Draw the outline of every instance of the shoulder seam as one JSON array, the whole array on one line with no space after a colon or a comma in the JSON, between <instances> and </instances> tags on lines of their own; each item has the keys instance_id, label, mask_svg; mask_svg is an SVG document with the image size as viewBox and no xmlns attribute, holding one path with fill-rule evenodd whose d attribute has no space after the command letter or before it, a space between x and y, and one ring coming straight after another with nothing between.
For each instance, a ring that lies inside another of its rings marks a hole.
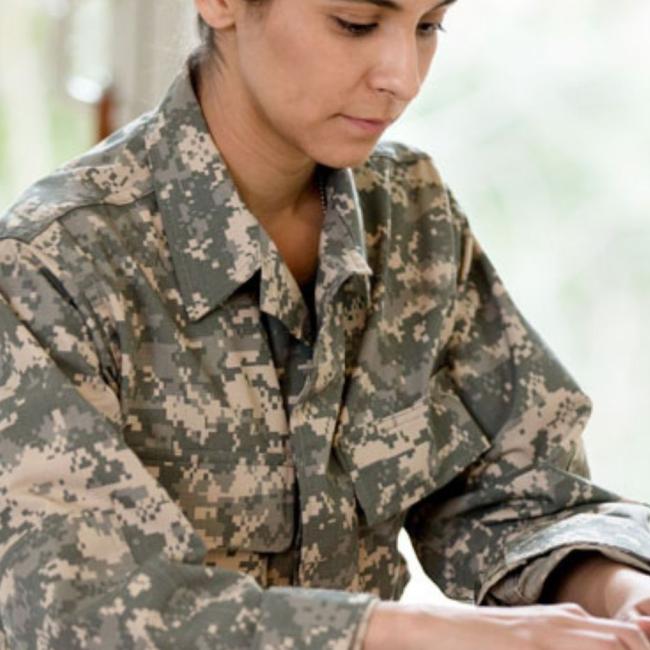
<instances>
[{"instance_id":1,"label":"shoulder seam","mask_svg":"<svg viewBox=\"0 0 650 650\"><path fill-rule=\"evenodd\" d=\"M96 207L117 206L125 206L132 205L156 192L152 189L125 203L112 203L108 202L94 201L87 203L81 203L70 207L50 220L44 223L41 228L37 229L31 233L29 238L14 234L0 235L0 241L9 240L19 241L26 244L31 244L33 240L40 236L44 232L55 223L61 220L74 211L80 209Z\"/></svg>"}]
</instances>

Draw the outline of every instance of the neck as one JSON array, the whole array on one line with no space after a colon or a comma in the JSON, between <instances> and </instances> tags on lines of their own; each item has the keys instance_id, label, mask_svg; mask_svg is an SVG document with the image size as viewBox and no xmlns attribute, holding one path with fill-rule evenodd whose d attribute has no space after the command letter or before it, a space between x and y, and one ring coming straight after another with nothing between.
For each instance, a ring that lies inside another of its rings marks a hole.
<instances>
[{"instance_id":1,"label":"neck","mask_svg":"<svg viewBox=\"0 0 650 650\"><path fill-rule=\"evenodd\" d=\"M227 71L220 75L217 83L217 73L202 67L197 76L198 97L210 133L246 206L258 219L269 220L289 219L304 212L304 208L316 199L320 201L315 174L316 165L314 161L292 147L265 123L243 91L242 83L234 83Z\"/></svg>"}]
</instances>

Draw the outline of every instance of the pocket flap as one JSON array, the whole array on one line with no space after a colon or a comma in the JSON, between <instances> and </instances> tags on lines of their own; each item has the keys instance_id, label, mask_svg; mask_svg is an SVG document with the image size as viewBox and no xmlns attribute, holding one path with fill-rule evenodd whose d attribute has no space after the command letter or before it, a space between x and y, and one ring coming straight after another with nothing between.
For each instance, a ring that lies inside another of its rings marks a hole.
<instances>
[{"instance_id":1,"label":"pocket flap","mask_svg":"<svg viewBox=\"0 0 650 650\"><path fill-rule=\"evenodd\" d=\"M431 377L429 393L404 410L378 420L343 428L335 446L335 452L354 483L356 495L369 525L373 525L405 509L447 483L460 473L490 447L490 441L484 434L453 389L450 379L444 370Z\"/></svg>"},{"instance_id":2,"label":"pocket flap","mask_svg":"<svg viewBox=\"0 0 650 650\"><path fill-rule=\"evenodd\" d=\"M167 490L171 496L179 505L204 542L208 551L216 549L248 550L259 552L279 552L288 549L292 544L294 532L294 469L291 465L251 464L240 460L216 459L149 459L142 459L148 470Z\"/></svg>"}]
</instances>

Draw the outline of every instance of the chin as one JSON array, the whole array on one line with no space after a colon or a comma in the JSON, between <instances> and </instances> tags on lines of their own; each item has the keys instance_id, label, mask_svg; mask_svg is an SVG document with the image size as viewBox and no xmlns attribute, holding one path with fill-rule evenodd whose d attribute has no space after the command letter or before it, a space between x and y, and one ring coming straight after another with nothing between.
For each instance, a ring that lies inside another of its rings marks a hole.
<instances>
[{"instance_id":1,"label":"chin","mask_svg":"<svg viewBox=\"0 0 650 650\"><path fill-rule=\"evenodd\" d=\"M368 159L374 149L375 142L364 147L358 146L350 146L348 151L334 151L319 153L317 152L311 157L317 162L328 167L338 169L349 167L357 167L363 165Z\"/></svg>"}]
</instances>

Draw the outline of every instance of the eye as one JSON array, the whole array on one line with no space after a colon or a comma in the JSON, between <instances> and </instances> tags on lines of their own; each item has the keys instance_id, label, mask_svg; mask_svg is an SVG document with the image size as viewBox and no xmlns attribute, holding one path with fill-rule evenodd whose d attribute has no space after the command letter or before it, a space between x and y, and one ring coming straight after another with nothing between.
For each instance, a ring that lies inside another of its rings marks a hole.
<instances>
[{"instance_id":1,"label":"eye","mask_svg":"<svg viewBox=\"0 0 650 650\"><path fill-rule=\"evenodd\" d=\"M339 26L349 33L353 36L362 36L366 34L371 32L377 25L377 23L369 23L369 24L349 22L337 17L334 17Z\"/></svg>"},{"instance_id":2,"label":"eye","mask_svg":"<svg viewBox=\"0 0 650 650\"><path fill-rule=\"evenodd\" d=\"M420 23L419 27L424 36L433 36L438 31L442 32L446 32L442 23L431 22L429 23Z\"/></svg>"},{"instance_id":3,"label":"eye","mask_svg":"<svg viewBox=\"0 0 650 650\"><path fill-rule=\"evenodd\" d=\"M338 25L351 35L357 37L365 35L371 32L377 27L378 23L356 23L347 21L337 17L334 18ZM441 23L433 22L426 23L421 23L418 28L424 37L433 37L437 31L445 32L446 31Z\"/></svg>"}]
</instances>

